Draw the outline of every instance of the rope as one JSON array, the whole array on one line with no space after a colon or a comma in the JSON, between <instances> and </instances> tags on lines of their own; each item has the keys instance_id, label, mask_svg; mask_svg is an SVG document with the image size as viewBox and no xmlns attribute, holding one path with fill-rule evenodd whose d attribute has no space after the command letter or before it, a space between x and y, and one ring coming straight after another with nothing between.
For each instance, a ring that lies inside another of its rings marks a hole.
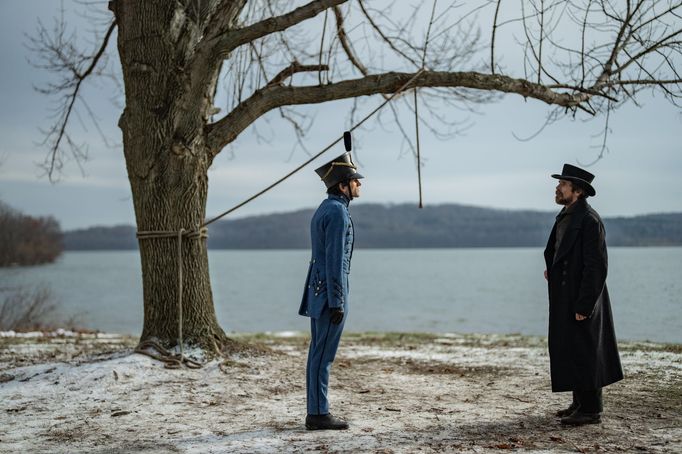
<instances>
[{"instance_id":1,"label":"rope","mask_svg":"<svg viewBox=\"0 0 682 454\"><path fill-rule=\"evenodd\" d=\"M203 364L190 358L184 357L180 354L174 353L166 349L155 340L146 340L137 345L134 352L148 356L154 359L165 363L165 367L171 369L176 369L185 366L192 369L202 368Z\"/></svg>"},{"instance_id":2,"label":"rope","mask_svg":"<svg viewBox=\"0 0 682 454\"><path fill-rule=\"evenodd\" d=\"M419 186L419 209L423 208L422 191L421 167L420 150L419 118L418 113L418 99L417 92L418 90L415 86L414 93L415 119L416 144L417 158L418 188Z\"/></svg>"},{"instance_id":3,"label":"rope","mask_svg":"<svg viewBox=\"0 0 682 454\"><path fill-rule=\"evenodd\" d=\"M182 360L184 356L183 345L182 320L182 307L183 285L183 276L182 255L182 237L185 231L182 227L178 232L177 239L177 255L178 261L177 265L178 271L178 299L177 303L178 317L178 341L180 352L180 360Z\"/></svg>"},{"instance_id":4,"label":"rope","mask_svg":"<svg viewBox=\"0 0 682 454\"><path fill-rule=\"evenodd\" d=\"M184 356L183 345L182 299L183 295L182 243L183 237L189 239L200 239L207 238L207 226L229 214L272 189L301 170L342 140L344 136L341 136L303 163L290 172L267 187L226 211L206 221L196 230L187 231L182 228L178 231L137 231L138 240L169 238L177 238L178 296L177 300L178 320L178 343L180 351L179 355L171 352L163 347L156 341L148 340L140 343L134 352L144 354L165 363L167 368L178 368L184 365L191 368L202 367L202 364ZM403 91L426 70L422 67L419 71L374 109L348 130L355 130ZM149 352L149 348L155 349L158 353ZM421 179L420 181L420 207L421 205Z\"/></svg>"},{"instance_id":5,"label":"rope","mask_svg":"<svg viewBox=\"0 0 682 454\"><path fill-rule=\"evenodd\" d=\"M148 340L139 344L135 351L166 363L166 368L178 368L184 365L190 368L197 368L202 366L202 364L184 356L183 327L183 307L182 303L183 295L182 238L184 237L191 239L203 239L208 238L206 226L193 231L187 231L182 228L178 231L141 231L137 232L138 239L177 238L177 258L178 280L177 300L178 322L178 337L177 342L180 350L179 355L172 353L161 346L158 342ZM158 351L158 354L149 353L149 348L153 348Z\"/></svg>"},{"instance_id":6,"label":"rope","mask_svg":"<svg viewBox=\"0 0 682 454\"><path fill-rule=\"evenodd\" d=\"M228 210L209 220L204 222L201 226L207 226L212 223L231 213L246 204L272 189L305 167L320 156L326 152L343 139L343 135L335 140L322 150L297 167L286 175L262 190L238 204ZM355 130L403 91L424 72L425 68L421 68L418 72L383 102L361 120L350 128L349 131Z\"/></svg>"}]
</instances>

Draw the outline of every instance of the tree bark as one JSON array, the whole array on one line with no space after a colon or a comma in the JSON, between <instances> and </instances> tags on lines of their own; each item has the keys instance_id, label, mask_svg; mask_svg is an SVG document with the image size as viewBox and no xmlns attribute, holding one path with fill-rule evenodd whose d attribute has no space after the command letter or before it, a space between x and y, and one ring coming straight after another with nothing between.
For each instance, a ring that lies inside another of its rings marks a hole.
<instances>
[{"instance_id":1,"label":"tree bark","mask_svg":"<svg viewBox=\"0 0 682 454\"><path fill-rule=\"evenodd\" d=\"M198 68L206 79L203 96L188 96L187 92L197 87L196 74L183 67L197 39L197 25L187 18L180 7L169 7L167 0L117 1L111 4L118 22L118 46L125 86L126 106L119 123L122 132L125 159L133 200L138 231L189 231L198 229L204 221L208 187L207 171L211 161L202 135L220 67ZM176 345L178 337L178 263L177 238L146 238L139 241L143 280L144 324L141 341L153 339L169 347ZM227 339L216 318L210 285L206 239L183 238L181 263L183 268L182 297L183 336L185 343L216 349Z\"/></svg>"}]
</instances>

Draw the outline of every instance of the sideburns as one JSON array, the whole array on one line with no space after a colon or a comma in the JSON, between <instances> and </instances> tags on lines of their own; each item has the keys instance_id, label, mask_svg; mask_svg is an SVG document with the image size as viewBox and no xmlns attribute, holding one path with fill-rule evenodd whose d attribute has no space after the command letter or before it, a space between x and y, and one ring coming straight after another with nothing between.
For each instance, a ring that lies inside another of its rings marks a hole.
<instances>
[{"instance_id":1,"label":"sideburns","mask_svg":"<svg viewBox=\"0 0 682 454\"><path fill-rule=\"evenodd\" d=\"M579 186L576 185L571 182L571 189L573 193L577 193L578 194L578 198L583 198L585 197L585 193L583 189Z\"/></svg>"}]
</instances>

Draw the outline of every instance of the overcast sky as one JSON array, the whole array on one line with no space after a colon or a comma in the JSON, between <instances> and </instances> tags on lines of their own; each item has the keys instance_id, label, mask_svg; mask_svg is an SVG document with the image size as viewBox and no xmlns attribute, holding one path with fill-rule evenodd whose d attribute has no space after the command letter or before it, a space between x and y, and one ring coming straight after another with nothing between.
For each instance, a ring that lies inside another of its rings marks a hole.
<instances>
[{"instance_id":1,"label":"overcast sky","mask_svg":"<svg viewBox=\"0 0 682 454\"><path fill-rule=\"evenodd\" d=\"M31 0L20 2L0 1L0 91L0 199L30 215L54 215L65 229L97 225L134 224L134 217L121 146L105 147L94 128L86 122L87 131L81 129L79 136L89 143L89 159L82 173L74 162L67 166L60 182L51 185L38 166L47 151L38 144L41 139L39 128L49 125L50 101L32 88L44 82L47 75L27 64L26 34L34 31L38 16L49 25L59 3L53 0ZM549 108L539 102L509 95L496 103L480 106L476 115L456 110L440 112L443 116L473 124L465 133L447 141L439 141L424 127L421 131L424 200L426 204L455 203L514 209L558 210L553 201L555 181L548 175L560 172L563 163L588 163L596 158L604 121L566 118L544 129L536 138L521 142L513 136L528 137L542 127ZM597 196L590 202L604 216L682 211L682 114L661 97L642 97L640 107L629 104L612 114L608 144L610 152L588 170L596 174ZM250 130L243 132L233 148L220 154L209 174L208 216L229 208L283 175L308 158L304 151L295 148L291 131L277 115L270 115L255 124L260 133L271 139L263 142ZM417 203L417 184L414 160L401 151L402 139L394 128L384 128L375 122L354 134L356 155L365 176L361 203ZM343 151L342 144L335 149L271 192L235 213L235 217L317 206L325 190L312 170ZM338 102L309 108L316 120L304 144L311 153L317 152L341 134L348 125L349 102ZM116 93L111 83L90 84L84 94L100 119L105 134L114 144L121 141L116 124L121 108L110 100ZM88 36L86 21L66 11L80 36ZM378 96L363 102L361 116L382 101Z\"/></svg>"}]
</instances>

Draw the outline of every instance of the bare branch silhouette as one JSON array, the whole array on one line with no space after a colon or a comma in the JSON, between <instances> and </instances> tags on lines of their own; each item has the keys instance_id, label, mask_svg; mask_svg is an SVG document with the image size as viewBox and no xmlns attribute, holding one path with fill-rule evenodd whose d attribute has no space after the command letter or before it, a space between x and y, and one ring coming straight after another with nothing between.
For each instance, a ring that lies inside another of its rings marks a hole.
<instances>
[{"instance_id":1,"label":"bare branch silhouette","mask_svg":"<svg viewBox=\"0 0 682 454\"><path fill-rule=\"evenodd\" d=\"M59 103L54 112L55 120L49 128L41 130L45 138L43 144L47 145L49 150L43 166L50 180L53 181L63 164L60 149L65 143L71 155L80 166L87 156L85 147L75 143L67 130L72 114L74 114L76 102L80 99L82 84L87 78L97 74L96 69L103 59L111 36L116 26L116 21L111 21L98 49L92 54L84 54L76 50L72 36L67 36L63 15L55 25L54 33L50 34L41 22L36 36L31 38L29 48L37 54L41 61L33 63L35 67L62 74L62 79L57 83L52 83L44 87L36 87L37 91L44 94L58 97ZM84 104L90 115L94 120L94 116L88 105ZM96 128L101 131L95 120Z\"/></svg>"}]
</instances>

